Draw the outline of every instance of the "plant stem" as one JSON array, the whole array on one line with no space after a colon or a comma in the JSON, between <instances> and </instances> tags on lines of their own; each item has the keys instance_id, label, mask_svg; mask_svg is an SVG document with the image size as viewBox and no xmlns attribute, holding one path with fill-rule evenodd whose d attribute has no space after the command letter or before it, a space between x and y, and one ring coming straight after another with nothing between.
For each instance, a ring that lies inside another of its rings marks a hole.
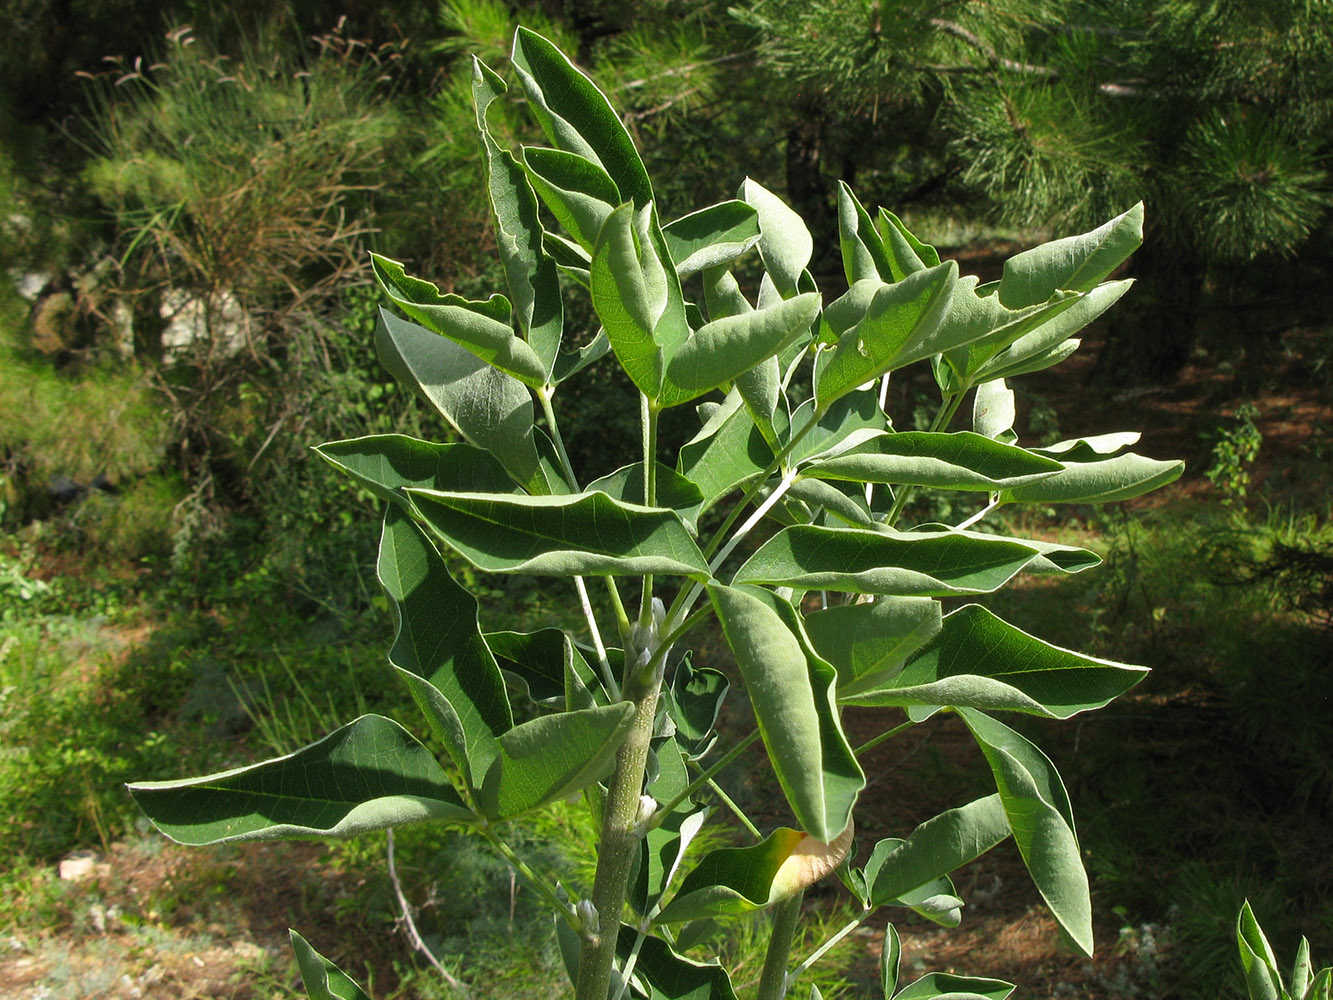
<instances>
[{"instance_id":1,"label":"plant stem","mask_svg":"<svg viewBox=\"0 0 1333 1000\"><path fill-rule=\"evenodd\" d=\"M742 823L756 840L762 840L763 836L759 829L716 781L711 778L707 780L707 785L712 792L718 796L721 800Z\"/></svg>"},{"instance_id":2,"label":"plant stem","mask_svg":"<svg viewBox=\"0 0 1333 1000\"><path fill-rule=\"evenodd\" d=\"M681 792L668 803L658 808L648 825L648 829L654 829L688 797L710 782L713 777L732 762L760 736L759 731L755 730L728 751L699 775Z\"/></svg>"},{"instance_id":3,"label":"plant stem","mask_svg":"<svg viewBox=\"0 0 1333 1000\"><path fill-rule=\"evenodd\" d=\"M806 970L821 958L840 941L863 924L874 910L867 908L862 914L849 922L829 938L803 961L788 975L787 980L789 984L795 981Z\"/></svg>"},{"instance_id":4,"label":"plant stem","mask_svg":"<svg viewBox=\"0 0 1333 1000\"><path fill-rule=\"evenodd\" d=\"M599 927L595 930L583 929L576 1000L607 1000L628 879L637 852L640 835L636 829L650 740L653 733L660 683L654 671L645 679L641 673L630 680L643 685L642 690L634 691L636 710L627 738L618 751L615 769L610 779L604 813L592 901L598 915Z\"/></svg>"},{"instance_id":5,"label":"plant stem","mask_svg":"<svg viewBox=\"0 0 1333 1000\"><path fill-rule=\"evenodd\" d=\"M563 471L571 489L577 492L579 488L578 481L569 458L555 415L551 400L552 396L552 391L549 387L535 390L556 447Z\"/></svg>"},{"instance_id":6,"label":"plant stem","mask_svg":"<svg viewBox=\"0 0 1333 1000\"><path fill-rule=\"evenodd\" d=\"M492 846L519 874L530 886L540 894L573 926L577 926L577 916L569 903L561 899L553 887L531 869L506 842L501 839L488 824L483 823L476 828Z\"/></svg>"},{"instance_id":7,"label":"plant stem","mask_svg":"<svg viewBox=\"0 0 1333 1000\"><path fill-rule=\"evenodd\" d=\"M787 471L772 492L754 511L751 516L733 535L725 545L710 562L710 568L715 574L735 548L784 495L798 477L795 468Z\"/></svg>"},{"instance_id":8,"label":"plant stem","mask_svg":"<svg viewBox=\"0 0 1333 1000\"><path fill-rule=\"evenodd\" d=\"M643 455L644 504L651 507L656 505L656 458L659 410L647 396L641 393L641 418ZM639 619L639 624L645 628L652 624L652 600L653 578L651 574L644 574Z\"/></svg>"},{"instance_id":9,"label":"plant stem","mask_svg":"<svg viewBox=\"0 0 1333 1000\"><path fill-rule=\"evenodd\" d=\"M801 890L773 907L773 923L757 994L755 1000L781 1000L786 994L790 979L786 972L805 890Z\"/></svg>"},{"instance_id":10,"label":"plant stem","mask_svg":"<svg viewBox=\"0 0 1333 1000\"><path fill-rule=\"evenodd\" d=\"M941 407L928 429L931 432L939 432L946 428L953 418L968 389L964 389L945 397ZM886 516L885 522L889 527L893 527L914 490L912 486L904 486L899 492L890 510Z\"/></svg>"},{"instance_id":11,"label":"plant stem","mask_svg":"<svg viewBox=\"0 0 1333 1000\"><path fill-rule=\"evenodd\" d=\"M620 688L610 667L609 660L596 620L583 578L576 575L573 579L579 598L581 608L588 626L598 659L599 669L609 694L614 698L618 698Z\"/></svg>"},{"instance_id":12,"label":"plant stem","mask_svg":"<svg viewBox=\"0 0 1333 1000\"><path fill-rule=\"evenodd\" d=\"M855 749L854 754L858 756L863 753L873 748L914 725L913 721L909 720L902 723L890 730L876 737L859 747Z\"/></svg>"}]
</instances>

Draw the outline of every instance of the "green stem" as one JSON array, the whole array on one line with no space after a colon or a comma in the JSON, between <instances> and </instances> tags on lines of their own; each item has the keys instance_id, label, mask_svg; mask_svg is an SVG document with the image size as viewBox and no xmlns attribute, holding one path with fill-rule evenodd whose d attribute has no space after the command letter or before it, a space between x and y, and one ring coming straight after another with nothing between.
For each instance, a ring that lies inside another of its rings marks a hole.
<instances>
[{"instance_id":1,"label":"green stem","mask_svg":"<svg viewBox=\"0 0 1333 1000\"><path fill-rule=\"evenodd\" d=\"M646 506L656 506L656 458L659 410L646 394L641 394L641 417L643 456L644 502ZM639 619L640 625L646 628L652 624L652 603L653 575L644 574Z\"/></svg>"},{"instance_id":2,"label":"green stem","mask_svg":"<svg viewBox=\"0 0 1333 1000\"><path fill-rule=\"evenodd\" d=\"M854 755L858 756L863 753L875 747L896 735L917 724L909 720L876 737L854 750Z\"/></svg>"},{"instance_id":3,"label":"green stem","mask_svg":"<svg viewBox=\"0 0 1333 1000\"><path fill-rule=\"evenodd\" d=\"M660 684L655 677L643 678L641 673L635 680L647 680L643 690L634 692L636 709L627 738L617 753L616 766L610 780L604 812L592 900L598 916L599 928L583 930L576 995L577 1000L607 1000L627 885L641 834L636 829L650 740L653 732Z\"/></svg>"},{"instance_id":4,"label":"green stem","mask_svg":"<svg viewBox=\"0 0 1333 1000\"><path fill-rule=\"evenodd\" d=\"M794 983L799 976L821 958L839 942L863 924L874 911L868 907L862 914L848 923L829 938L818 948L792 971L787 977L788 984Z\"/></svg>"},{"instance_id":5,"label":"green stem","mask_svg":"<svg viewBox=\"0 0 1333 1000\"><path fill-rule=\"evenodd\" d=\"M578 492L579 488L578 481L569 458L555 415L552 403L552 391L548 386L535 391L539 401L556 447L561 466L570 487L574 492Z\"/></svg>"},{"instance_id":6,"label":"green stem","mask_svg":"<svg viewBox=\"0 0 1333 1000\"><path fill-rule=\"evenodd\" d=\"M949 425L966 393L967 388L953 394L946 395L940 409L928 429L931 432L940 432ZM890 527L894 526L914 491L913 486L904 486L899 490L894 502L885 519L885 523Z\"/></svg>"},{"instance_id":7,"label":"green stem","mask_svg":"<svg viewBox=\"0 0 1333 1000\"><path fill-rule=\"evenodd\" d=\"M802 889L773 907L773 923L758 990L755 1000L781 1000L786 995L789 984L789 978L786 971L799 918L804 893Z\"/></svg>"},{"instance_id":8,"label":"green stem","mask_svg":"<svg viewBox=\"0 0 1333 1000\"><path fill-rule=\"evenodd\" d=\"M688 797L710 782L713 777L731 763L759 737L760 733L756 730L734 746L693 780L686 788L665 805L659 807L647 825L648 830L655 828L668 816Z\"/></svg>"},{"instance_id":9,"label":"green stem","mask_svg":"<svg viewBox=\"0 0 1333 1000\"><path fill-rule=\"evenodd\" d=\"M707 782L707 786L740 821L757 841L762 840L763 836L761 832L745 813L711 777Z\"/></svg>"},{"instance_id":10,"label":"green stem","mask_svg":"<svg viewBox=\"0 0 1333 1000\"><path fill-rule=\"evenodd\" d=\"M530 868L505 841L500 838L489 824L482 823L478 828L484 837L520 875L526 883L540 894L573 926L577 927L578 919L574 909L567 900L562 900L553 887Z\"/></svg>"}]
</instances>

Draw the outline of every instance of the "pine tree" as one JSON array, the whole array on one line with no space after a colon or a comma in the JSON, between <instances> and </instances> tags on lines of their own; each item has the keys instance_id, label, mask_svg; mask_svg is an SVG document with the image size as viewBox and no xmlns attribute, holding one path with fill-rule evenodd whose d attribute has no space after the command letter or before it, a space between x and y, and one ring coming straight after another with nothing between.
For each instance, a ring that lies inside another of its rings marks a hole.
<instances>
[{"instance_id":1,"label":"pine tree","mask_svg":"<svg viewBox=\"0 0 1333 1000\"><path fill-rule=\"evenodd\" d=\"M1007 221L1075 228L1144 199L1151 228L1134 265L1140 283L1133 310L1114 328L1100 368L1106 377L1125 381L1169 377L1190 357L1209 270L1294 254L1318 227L1329 201L1325 163L1333 114L1333 5L1324 0L1005 0L1001 3L838 0L807 4L783 0L754 0L736 15L759 32L758 55L767 73L800 91L844 132L862 131L865 147L881 143L902 162L904 145L937 153L920 164L987 197ZM885 149L852 150L872 164ZM824 174L850 173L844 164L827 164Z\"/></svg>"}]
</instances>

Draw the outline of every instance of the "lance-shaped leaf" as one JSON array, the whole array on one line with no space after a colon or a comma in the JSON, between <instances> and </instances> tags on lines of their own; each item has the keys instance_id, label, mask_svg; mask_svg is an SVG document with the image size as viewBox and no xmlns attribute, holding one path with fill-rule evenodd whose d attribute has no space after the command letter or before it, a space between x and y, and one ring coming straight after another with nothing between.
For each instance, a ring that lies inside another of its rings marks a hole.
<instances>
[{"instance_id":1,"label":"lance-shaped leaf","mask_svg":"<svg viewBox=\"0 0 1333 1000\"><path fill-rule=\"evenodd\" d=\"M964 371L972 380L979 382L1008 377L1042 369L1068 356L1079 344L1071 338L1117 302L1133 284L1132 278L1101 284L1059 309L1039 315L1040 322L981 364L970 363Z\"/></svg>"},{"instance_id":2,"label":"lance-shaped leaf","mask_svg":"<svg viewBox=\"0 0 1333 1000\"><path fill-rule=\"evenodd\" d=\"M247 840L292 839L348 835L430 818L462 823L475 820L430 752L398 724L382 716L366 715L294 753L257 764L191 779L132 783L128 787L138 805L160 831L178 843L193 846Z\"/></svg>"},{"instance_id":3,"label":"lance-shaped leaf","mask_svg":"<svg viewBox=\"0 0 1333 1000\"><path fill-rule=\"evenodd\" d=\"M707 588L727 641L736 658L774 771L801 826L819 841L830 842L843 833L851 819L851 810L866 781L847 743L833 699L836 671L812 651L794 608L767 590L713 585Z\"/></svg>"},{"instance_id":4,"label":"lance-shaped leaf","mask_svg":"<svg viewBox=\"0 0 1333 1000\"><path fill-rule=\"evenodd\" d=\"M654 401L664 394L664 370L667 357L689 333L674 271L668 272L658 254L648 225L637 216L628 202L613 211L602 228L594 248L591 271L591 288L594 307L622 367L640 390ZM652 213L649 205L643 212Z\"/></svg>"},{"instance_id":5,"label":"lance-shaped leaf","mask_svg":"<svg viewBox=\"0 0 1333 1000\"><path fill-rule=\"evenodd\" d=\"M989 540L1004 540L1024 545L1035 550L1036 554L1024 568L1025 572L1035 574L1072 574L1081 572L1099 565L1103 560L1095 553L1086 549L1038 539L1024 539L969 530L958 530L942 524L923 524L914 527L911 533L922 532L930 533L950 531L961 536Z\"/></svg>"},{"instance_id":6,"label":"lance-shaped leaf","mask_svg":"<svg viewBox=\"0 0 1333 1000\"><path fill-rule=\"evenodd\" d=\"M822 511L846 524L857 527L876 528L879 524L871 514L863 493L859 492L853 487L842 489L830 483L815 479L803 479L798 476L788 491L785 499L799 500L815 512ZM814 517L803 519L792 519L789 523L828 523Z\"/></svg>"},{"instance_id":7,"label":"lance-shaped leaf","mask_svg":"<svg viewBox=\"0 0 1333 1000\"><path fill-rule=\"evenodd\" d=\"M1236 937L1247 989L1251 1000L1282 1000L1286 996L1278 969L1276 957L1247 900L1243 904L1237 919Z\"/></svg>"},{"instance_id":8,"label":"lance-shaped leaf","mask_svg":"<svg viewBox=\"0 0 1333 1000\"><path fill-rule=\"evenodd\" d=\"M880 965L880 982L884 1000L892 1000L897 987L901 954L901 941L898 933L892 923L887 923L881 950Z\"/></svg>"},{"instance_id":9,"label":"lance-shaped leaf","mask_svg":"<svg viewBox=\"0 0 1333 1000\"><path fill-rule=\"evenodd\" d=\"M1087 876L1082 863L1068 794L1052 762L1035 746L1010 728L973 709L958 710L991 766L1006 815L1028 871L1055 918L1079 949L1091 957L1093 946L1090 896Z\"/></svg>"},{"instance_id":10,"label":"lance-shaped leaf","mask_svg":"<svg viewBox=\"0 0 1333 1000\"><path fill-rule=\"evenodd\" d=\"M395 505L386 509L377 565L378 576L392 605L397 632L389 654L390 663L399 671L416 702L457 765L475 787L497 752L496 738L514 724L502 676L477 626L477 602L470 592L455 582L431 543L401 508Z\"/></svg>"},{"instance_id":11,"label":"lance-shaped leaf","mask_svg":"<svg viewBox=\"0 0 1333 1000\"><path fill-rule=\"evenodd\" d=\"M950 261L937 267L918 272L898 283L883 285L875 292L863 317L840 337L830 360L819 372L816 381L816 397L822 410L840 396L888 372L966 342L942 337L942 328L957 281L957 263ZM960 331L959 336L972 336L976 332L969 329Z\"/></svg>"},{"instance_id":12,"label":"lance-shaped leaf","mask_svg":"<svg viewBox=\"0 0 1333 1000\"><path fill-rule=\"evenodd\" d=\"M370 1000L357 984L330 961L312 948L303 936L289 928L290 941L296 958L306 993L310 1000Z\"/></svg>"},{"instance_id":13,"label":"lance-shaped leaf","mask_svg":"<svg viewBox=\"0 0 1333 1000\"><path fill-rule=\"evenodd\" d=\"M743 848L721 848L709 852L685 878L676 894L660 915L661 922L682 922L708 917L740 914L769 906L818 881L835 870L847 855L854 835L850 825L833 843L822 843L811 835L782 827L758 844Z\"/></svg>"},{"instance_id":14,"label":"lance-shaped leaf","mask_svg":"<svg viewBox=\"0 0 1333 1000\"><path fill-rule=\"evenodd\" d=\"M800 276L809 263L813 253L813 238L801 217L780 198L752 179L745 178L737 195L758 212L761 233L758 248L766 271L783 299L797 294Z\"/></svg>"},{"instance_id":15,"label":"lance-shaped leaf","mask_svg":"<svg viewBox=\"0 0 1333 1000\"><path fill-rule=\"evenodd\" d=\"M977 373L998 354L1016 341L1048 324L1056 324L1064 313L1072 309L1082 297L1076 292L1056 292L1048 301L1017 309L1006 308L996 294L978 295L975 289L977 279L972 275L961 279L953 298L948 316L944 322L941 336L961 344L944 354L963 388L975 381ZM1055 343L1066 338L1063 332L1054 338Z\"/></svg>"},{"instance_id":16,"label":"lance-shaped leaf","mask_svg":"<svg viewBox=\"0 0 1333 1000\"><path fill-rule=\"evenodd\" d=\"M882 240L869 215L846 183L840 181L838 195L839 236L842 259L848 286L862 280L871 278L886 282L894 280L889 260Z\"/></svg>"},{"instance_id":17,"label":"lance-shaped leaf","mask_svg":"<svg viewBox=\"0 0 1333 1000\"><path fill-rule=\"evenodd\" d=\"M838 699L842 701L886 682L900 671L910 655L931 640L942 629L941 603L930 598L904 597L882 599L874 602L833 606L806 616L805 628L817 652L838 671Z\"/></svg>"},{"instance_id":18,"label":"lance-shaped leaf","mask_svg":"<svg viewBox=\"0 0 1333 1000\"><path fill-rule=\"evenodd\" d=\"M703 497L698 487L673 469L658 463L656 480L656 500L658 506L674 510L693 533L697 535L697 521L702 507ZM588 484L586 492L601 491L615 499L630 503L642 503L644 499L643 463L632 463Z\"/></svg>"},{"instance_id":19,"label":"lance-shaped leaf","mask_svg":"<svg viewBox=\"0 0 1333 1000\"><path fill-rule=\"evenodd\" d=\"M877 844L864 870L870 905L878 906L906 897L922 887L970 862L1006 839L1011 833L1000 796L995 794L944 812L919 825L904 842L892 838Z\"/></svg>"},{"instance_id":20,"label":"lance-shaped leaf","mask_svg":"<svg viewBox=\"0 0 1333 1000\"><path fill-rule=\"evenodd\" d=\"M643 940L637 960L635 978L644 980L650 991L648 1000L737 1000L727 971L717 963L699 963L682 956L665 941L654 935L648 935ZM617 944L617 954L622 962L626 961L637 937L635 929L622 925Z\"/></svg>"},{"instance_id":21,"label":"lance-shaped leaf","mask_svg":"<svg viewBox=\"0 0 1333 1000\"><path fill-rule=\"evenodd\" d=\"M773 459L773 453L763 435L748 415L739 392L734 389L717 410L713 412L698 434L681 448L678 461L681 474L697 485L703 497L702 510L706 510L735 489L763 473Z\"/></svg>"},{"instance_id":22,"label":"lance-shaped leaf","mask_svg":"<svg viewBox=\"0 0 1333 1000\"><path fill-rule=\"evenodd\" d=\"M789 452L788 465L795 465L837 455L886 431L889 423L873 391L850 392L836 400ZM814 400L807 400L792 414L792 424L799 432L815 417Z\"/></svg>"},{"instance_id":23,"label":"lance-shaped leaf","mask_svg":"<svg viewBox=\"0 0 1333 1000\"><path fill-rule=\"evenodd\" d=\"M1007 623L979 605L968 605L945 617L941 631L893 675L838 688L840 702L879 706L948 706L1014 711L1061 719L1102 707L1141 681L1148 669L1084 655L1043 642Z\"/></svg>"},{"instance_id":24,"label":"lance-shaped leaf","mask_svg":"<svg viewBox=\"0 0 1333 1000\"><path fill-rule=\"evenodd\" d=\"M464 443L439 444L396 434L369 436L318 445L313 449L334 467L346 473L381 499L396 504L406 504L403 487L418 487L486 492L503 492L513 488L512 480L501 465L490 453Z\"/></svg>"},{"instance_id":25,"label":"lance-shaped leaf","mask_svg":"<svg viewBox=\"0 0 1333 1000\"><path fill-rule=\"evenodd\" d=\"M407 275L401 263L371 253L372 264L376 277L384 291L399 309L426 328L459 344L487 363L534 387L544 386L549 367L527 342L517 336L509 322L511 309L508 299L497 294L485 302L473 302L453 294L442 294L433 283Z\"/></svg>"},{"instance_id":26,"label":"lance-shaped leaf","mask_svg":"<svg viewBox=\"0 0 1333 1000\"><path fill-rule=\"evenodd\" d=\"M1183 471L1183 461L1159 461L1129 452L1099 461L1075 461L1066 455L1064 470L1042 481L1002 490L999 498L1005 503L1104 503L1134 498L1175 481Z\"/></svg>"},{"instance_id":27,"label":"lance-shaped leaf","mask_svg":"<svg viewBox=\"0 0 1333 1000\"><path fill-rule=\"evenodd\" d=\"M492 103L508 90L503 80L478 59L473 60L473 93L476 119L486 167L489 200L496 229L497 247L521 332L543 364L548 381L559 352L563 326L563 306L556 261L545 251L537 199L521 168L510 153L499 146L487 128L487 113Z\"/></svg>"},{"instance_id":28,"label":"lance-shaped leaf","mask_svg":"<svg viewBox=\"0 0 1333 1000\"><path fill-rule=\"evenodd\" d=\"M920 431L882 432L833 456L816 460L803 469L805 475L826 479L911 485L970 491L992 491L1038 482L1060 473L1064 467L1059 461L967 431L948 433Z\"/></svg>"},{"instance_id":29,"label":"lance-shaped leaf","mask_svg":"<svg viewBox=\"0 0 1333 1000\"><path fill-rule=\"evenodd\" d=\"M600 166L582 156L564 151L539 147L523 147L523 168L534 189L553 216L583 250L591 252L605 220L622 200L614 183Z\"/></svg>"},{"instance_id":30,"label":"lance-shaped leaf","mask_svg":"<svg viewBox=\"0 0 1333 1000\"><path fill-rule=\"evenodd\" d=\"M554 485L545 470L536 442L531 394L518 380L491 366L455 343L382 310L375 338L381 361L394 376L423 395L468 442L494 455L517 483L535 493L551 493Z\"/></svg>"},{"instance_id":31,"label":"lance-shaped leaf","mask_svg":"<svg viewBox=\"0 0 1333 1000\"><path fill-rule=\"evenodd\" d=\"M978 386L974 397L973 414L973 430L986 439L1014 438L1013 429L1016 418L1016 405L1015 394L1001 378Z\"/></svg>"},{"instance_id":32,"label":"lance-shaped leaf","mask_svg":"<svg viewBox=\"0 0 1333 1000\"><path fill-rule=\"evenodd\" d=\"M708 564L682 521L673 511L625 503L598 491L558 497L448 492L413 489L407 491L425 524L435 535L479 569L491 572L570 576L574 575L655 574L690 576L701 581L709 578Z\"/></svg>"},{"instance_id":33,"label":"lance-shaped leaf","mask_svg":"<svg viewBox=\"0 0 1333 1000\"><path fill-rule=\"evenodd\" d=\"M681 278L702 270L726 264L754 246L760 238L758 213L753 207L739 200L730 200L693 212L664 226L663 232L670 255Z\"/></svg>"},{"instance_id":34,"label":"lance-shaped leaf","mask_svg":"<svg viewBox=\"0 0 1333 1000\"><path fill-rule=\"evenodd\" d=\"M627 130L603 93L549 41L536 33L520 27L516 33L513 48L513 63L534 114L552 144L563 150L583 156L599 164L613 180L623 200L630 200L639 208L652 201L651 185L646 171Z\"/></svg>"},{"instance_id":35,"label":"lance-shaped leaf","mask_svg":"<svg viewBox=\"0 0 1333 1000\"><path fill-rule=\"evenodd\" d=\"M678 348L666 368L666 379L679 390L681 402L729 382L776 354L807 330L819 311L820 296L814 292L793 297L773 307L723 318L707 324L696 331Z\"/></svg>"},{"instance_id":36,"label":"lance-shaped leaf","mask_svg":"<svg viewBox=\"0 0 1333 1000\"><path fill-rule=\"evenodd\" d=\"M967 977L944 973L929 973L903 988L892 1000L1006 1000L1014 991L1015 985L1000 980L977 977Z\"/></svg>"},{"instance_id":37,"label":"lance-shaped leaf","mask_svg":"<svg viewBox=\"0 0 1333 1000\"><path fill-rule=\"evenodd\" d=\"M669 710L677 728L677 736L692 747L696 747L708 739L713 732L722 703L730 688L730 681L723 672L707 667L695 668L688 653L677 667L671 684Z\"/></svg>"},{"instance_id":38,"label":"lance-shaped leaf","mask_svg":"<svg viewBox=\"0 0 1333 1000\"><path fill-rule=\"evenodd\" d=\"M608 703L608 698L594 672L582 654L562 629L546 628L529 634L509 631L486 633L484 638L501 671L535 703L567 710L574 710Z\"/></svg>"},{"instance_id":39,"label":"lance-shaped leaf","mask_svg":"<svg viewBox=\"0 0 1333 1000\"><path fill-rule=\"evenodd\" d=\"M1014 541L956 532L930 532L892 533L874 530L797 525L784 529L759 548L737 572L732 582L794 587L803 590L819 589L901 596L946 596L989 592L999 588L1041 554L1036 548Z\"/></svg>"},{"instance_id":40,"label":"lance-shaped leaf","mask_svg":"<svg viewBox=\"0 0 1333 1000\"><path fill-rule=\"evenodd\" d=\"M1035 449L1038 453L1058 458L1062 462L1083 462L1098 461L1138 442L1142 436L1139 432L1115 432L1099 435L1062 441L1039 449Z\"/></svg>"},{"instance_id":41,"label":"lance-shaped leaf","mask_svg":"<svg viewBox=\"0 0 1333 1000\"><path fill-rule=\"evenodd\" d=\"M997 294L1006 307L1014 309L1046 302L1056 290L1090 291L1107 277L1142 244L1144 204L1139 203L1125 213L1086 234L1053 241L1014 256L1006 261Z\"/></svg>"},{"instance_id":42,"label":"lance-shaped leaf","mask_svg":"<svg viewBox=\"0 0 1333 1000\"><path fill-rule=\"evenodd\" d=\"M782 442L788 438L791 422L785 395L783 391L781 364L779 358L775 356L766 359L748 371L738 375L734 381L734 389L739 392L752 419L771 449L779 450Z\"/></svg>"},{"instance_id":43,"label":"lance-shaped leaf","mask_svg":"<svg viewBox=\"0 0 1333 1000\"><path fill-rule=\"evenodd\" d=\"M635 710L633 702L619 703L540 717L512 728L499 738L499 751L477 791L478 804L489 819L496 820L512 818L579 791L607 776L614 767L616 754L631 725Z\"/></svg>"},{"instance_id":44,"label":"lance-shaped leaf","mask_svg":"<svg viewBox=\"0 0 1333 1000\"><path fill-rule=\"evenodd\" d=\"M912 234L897 216L881 207L877 220L877 227L883 241L892 272L892 280L885 275L884 280L900 281L916 271L937 266L941 261L936 248L926 244Z\"/></svg>"},{"instance_id":45,"label":"lance-shaped leaf","mask_svg":"<svg viewBox=\"0 0 1333 1000\"><path fill-rule=\"evenodd\" d=\"M702 827L708 813L708 809L699 809L693 812L686 811L695 808L692 804L682 803L680 810L668 816L662 823L650 830L640 843L640 858L634 883L630 887L629 903L642 915L646 915L651 907L655 905L674 878L690 844Z\"/></svg>"}]
</instances>

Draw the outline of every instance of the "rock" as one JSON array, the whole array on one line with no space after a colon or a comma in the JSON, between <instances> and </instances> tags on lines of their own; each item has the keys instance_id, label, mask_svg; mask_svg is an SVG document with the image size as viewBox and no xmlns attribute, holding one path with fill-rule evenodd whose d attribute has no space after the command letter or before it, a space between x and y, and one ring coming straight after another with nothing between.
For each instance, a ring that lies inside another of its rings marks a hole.
<instances>
[{"instance_id":1,"label":"rock","mask_svg":"<svg viewBox=\"0 0 1333 1000\"><path fill-rule=\"evenodd\" d=\"M109 865L99 862L96 852L88 850L74 851L60 861L58 867L58 875L61 880L77 882L92 877L96 877L109 872Z\"/></svg>"}]
</instances>

